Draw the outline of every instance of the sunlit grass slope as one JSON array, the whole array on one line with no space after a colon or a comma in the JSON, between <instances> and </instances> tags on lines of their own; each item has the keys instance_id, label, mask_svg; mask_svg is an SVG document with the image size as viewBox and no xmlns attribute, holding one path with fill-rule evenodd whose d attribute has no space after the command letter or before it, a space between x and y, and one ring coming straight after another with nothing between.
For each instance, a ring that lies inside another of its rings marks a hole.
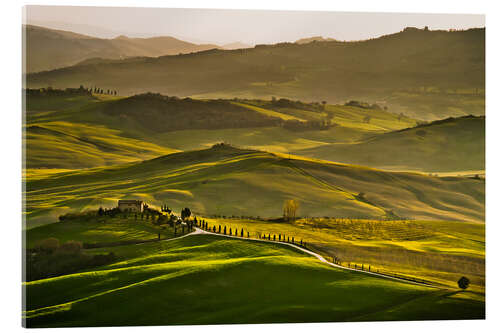
<instances>
[{"instance_id":1,"label":"sunlit grass slope","mask_svg":"<svg viewBox=\"0 0 500 333\"><path fill-rule=\"evenodd\" d=\"M106 165L110 165L147 159L171 153L175 150L144 141L124 136L117 130L110 129L103 126L95 126L63 121L57 121L37 124L31 124L25 128L26 156L26 168L55 168L78 169Z\"/></svg>"},{"instance_id":2,"label":"sunlit grass slope","mask_svg":"<svg viewBox=\"0 0 500 333\"><path fill-rule=\"evenodd\" d=\"M381 218L394 215L410 218L484 221L484 180L459 177L440 178L408 173L393 173L361 167L295 157L291 159L273 154L252 150L243 150L224 145L219 145L209 149L171 154L166 156L142 162L56 174L42 179L27 181L26 203L28 224L37 221L51 222L61 212L91 208L115 206L119 198L137 198L158 206L166 202L174 209L179 210L187 206L195 213L202 214L235 215L273 217L281 216L283 201L292 198L300 201L300 216L324 216ZM365 193L362 198L357 195L361 192Z\"/></svg>"},{"instance_id":3,"label":"sunlit grass slope","mask_svg":"<svg viewBox=\"0 0 500 333\"><path fill-rule=\"evenodd\" d=\"M317 259L282 245L227 239L216 236L195 235L178 240L112 248L121 261L95 270L26 283L27 310L24 314L28 327L73 326L104 326L141 325L297 322L354 321L379 312L381 318L402 320L415 319L459 319L484 317L484 300L466 297L472 293L462 292L463 297L452 297L451 292L422 287L337 269L320 263ZM397 316L390 310L398 307ZM97 248L94 253L109 250Z\"/></svg>"},{"instance_id":4,"label":"sunlit grass slope","mask_svg":"<svg viewBox=\"0 0 500 333\"><path fill-rule=\"evenodd\" d=\"M113 218L107 217L95 217L91 219L74 219L67 221L49 224L27 230L25 248L32 248L40 241L49 238L56 238L62 243L73 240L85 243L92 243L132 241L140 241L157 239L159 232L162 238L168 238L173 237L173 231L169 228L161 228L152 224L152 223L141 219L135 220L131 215L127 218L119 216Z\"/></svg>"},{"instance_id":5,"label":"sunlit grass slope","mask_svg":"<svg viewBox=\"0 0 500 333\"><path fill-rule=\"evenodd\" d=\"M278 102L272 102L264 100L243 100L239 105L245 106L263 113L280 117L285 120L289 120L293 119L303 121L325 120L329 114L331 122L346 128L356 129L368 132L383 132L402 129L415 126L417 120L401 115L395 114L381 108L363 108L355 106L345 105L334 105L326 104L321 108L317 107L313 108L306 104L301 107L299 103L290 102L288 106L282 105ZM365 116L370 116L369 122L364 121Z\"/></svg>"},{"instance_id":6,"label":"sunlit grass slope","mask_svg":"<svg viewBox=\"0 0 500 333\"><path fill-rule=\"evenodd\" d=\"M318 218L302 218L288 223L244 218L207 218L209 225L219 225L238 230L243 229L253 237L259 238L263 235L285 235L296 242L305 241L309 247L329 258L336 257L344 264L371 265L371 269L401 274L422 279L450 287L456 287L458 279L462 276L467 276L471 282L470 289L484 294L485 282L485 225L481 223L469 223L461 221L388 221L323 218Z\"/></svg>"},{"instance_id":7,"label":"sunlit grass slope","mask_svg":"<svg viewBox=\"0 0 500 333\"><path fill-rule=\"evenodd\" d=\"M452 118L433 122L427 125L377 135L357 143L324 145L295 151L297 154L334 161L350 163L395 170L419 170L428 172L451 171L484 170L485 166L485 118L468 116L459 118Z\"/></svg>"},{"instance_id":8,"label":"sunlit grass slope","mask_svg":"<svg viewBox=\"0 0 500 333\"><path fill-rule=\"evenodd\" d=\"M32 95L28 94L26 100L26 123L23 129L23 140L25 145L26 163L25 168L35 170L26 172L29 176L35 173L41 174L35 169L77 169L122 163L147 159L171 153L176 150L153 143L129 133L129 128L118 125L109 127L110 123L121 124L122 120L106 118L99 114L90 114L88 110L104 103L116 102L124 97L117 96L97 95L74 95L62 93L58 94Z\"/></svg>"},{"instance_id":9,"label":"sunlit grass slope","mask_svg":"<svg viewBox=\"0 0 500 333\"><path fill-rule=\"evenodd\" d=\"M147 159L178 151L206 148L218 142L226 142L243 147L281 153L306 151L307 156L323 157L321 146L342 143L353 143L388 131L404 129L415 125L415 120L405 117L401 117L381 109L365 109L351 106L327 105L322 109L312 104L290 101L291 107L278 107L270 101L256 100L235 102L227 100L212 100L208 101L172 98L155 94L146 94L127 98L101 95L69 96L62 95L28 96L25 135L26 149L26 169L43 168L76 169L116 164ZM323 130L291 130L281 127L280 121L292 120L309 121L324 121L329 118L336 126ZM364 119L368 115L372 118L367 124ZM216 113L221 113L216 118L211 117Z\"/></svg>"}]
</instances>

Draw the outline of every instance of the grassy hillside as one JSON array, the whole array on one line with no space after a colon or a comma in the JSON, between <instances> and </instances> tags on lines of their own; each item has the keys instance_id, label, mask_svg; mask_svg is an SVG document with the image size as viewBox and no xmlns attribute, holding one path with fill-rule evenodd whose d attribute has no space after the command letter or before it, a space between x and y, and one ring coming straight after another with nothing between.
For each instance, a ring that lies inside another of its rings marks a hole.
<instances>
[{"instance_id":1,"label":"grassy hillside","mask_svg":"<svg viewBox=\"0 0 500 333\"><path fill-rule=\"evenodd\" d=\"M143 141L123 136L120 131L109 129L103 126L90 126L82 124L66 122L48 122L38 125L29 125L25 129L26 156L26 168L56 168L75 169L123 163L137 161L171 153L177 151Z\"/></svg>"},{"instance_id":2,"label":"grassy hillside","mask_svg":"<svg viewBox=\"0 0 500 333\"><path fill-rule=\"evenodd\" d=\"M102 243L111 243L133 241L141 241L157 239L159 233L161 233L161 238L173 238L173 233L172 228L162 228L147 221L139 219L136 221L132 215L126 217L118 216L112 218L107 216L95 216L91 218L84 216L75 218L62 222L53 223L28 230L26 236L25 248L30 249L36 246L37 243L48 238L56 238L62 243L69 241L76 241L89 244Z\"/></svg>"},{"instance_id":3,"label":"grassy hillside","mask_svg":"<svg viewBox=\"0 0 500 333\"><path fill-rule=\"evenodd\" d=\"M146 94L126 97L81 93L75 94L57 90L40 92L30 91L26 97L26 120L25 135L27 146L27 168L53 168L74 169L115 164L156 157L178 150L189 150L209 147L218 142L228 142L239 146L285 153L340 142L354 142L366 136L391 130L406 128L415 124L415 120L390 113L381 109L364 109L350 106L332 105L323 106L295 101L280 100L275 102L258 100L203 100L181 99L153 94ZM327 120L333 124L330 128L302 130L286 129L283 123L291 119L307 123L321 123ZM372 116L369 124L362 120L368 115Z\"/></svg>"},{"instance_id":4,"label":"grassy hillside","mask_svg":"<svg viewBox=\"0 0 500 333\"><path fill-rule=\"evenodd\" d=\"M470 223L454 221L404 221L392 220L388 221L353 219L325 218L324 217L304 218L289 222L252 218L207 218L206 220L210 227L215 225L244 231L250 233L250 237L260 238L264 235L285 235L296 242L305 241L308 247L328 258L335 257L346 267L363 264L366 270L370 266L370 271L379 271L389 275L395 273L411 278L416 278L452 288L456 287L458 279L462 276L467 276L471 280L470 290L485 293L485 225L481 223Z\"/></svg>"},{"instance_id":5,"label":"grassy hillside","mask_svg":"<svg viewBox=\"0 0 500 333\"><path fill-rule=\"evenodd\" d=\"M199 45L183 41L169 36L148 38L130 38L123 36L111 39L96 38L67 31L57 30L31 25L25 25L24 29L26 45L26 69L27 73L50 70L73 65L92 58L122 59L127 57L148 56L156 56L195 52L217 48L217 45L209 44Z\"/></svg>"},{"instance_id":6,"label":"grassy hillside","mask_svg":"<svg viewBox=\"0 0 500 333\"><path fill-rule=\"evenodd\" d=\"M122 61L90 63L27 76L27 87L42 87L50 84L56 87L77 86L81 84L88 86L110 87L124 94L152 91L173 95L212 98L269 98L273 96L310 101L320 101L339 102L348 99L358 99L386 103L392 111L423 119L432 119L471 114L484 114L484 74L485 62L484 43L485 29L449 32L407 29L402 32L370 40L357 42L345 42L331 41L302 44L284 43L273 45L259 45L252 49L236 50L213 50L185 55L130 59Z\"/></svg>"},{"instance_id":7,"label":"grassy hillside","mask_svg":"<svg viewBox=\"0 0 500 333\"><path fill-rule=\"evenodd\" d=\"M125 134L121 129L113 129L101 124L78 122L77 118L83 116L85 108L91 108L96 105L118 101L120 97L113 96L93 95L82 89L66 90L51 90L39 91L25 91L25 105L26 109L25 122L23 129L23 139L26 157L24 169L75 169L122 163L147 159L167 154L176 151L147 141L138 139ZM87 114L89 118L100 116ZM32 170L27 174L33 174Z\"/></svg>"},{"instance_id":8,"label":"grassy hillside","mask_svg":"<svg viewBox=\"0 0 500 333\"><path fill-rule=\"evenodd\" d=\"M296 322L353 321L376 317L392 320L484 318L484 298L473 293L441 290L407 284L333 268L321 263L315 258L280 245L225 239L215 236L196 235L172 241L112 248L121 261L90 271L26 283L27 310L23 315L27 320L27 327L146 325ZM97 249L93 252L109 251L109 249Z\"/></svg>"},{"instance_id":9,"label":"grassy hillside","mask_svg":"<svg viewBox=\"0 0 500 333\"><path fill-rule=\"evenodd\" d=\"M37 180L26 180L26 198L28 224L53 221L60 212L116 205L116 200L123 197L143 199L149 203L159 205L167 201L176 211L188 205L195 213L206 214L258 216L281 216L284 199L295 198L301 203L300 216L321 216L381 218L396 215L410 218L484 221L484 180L459 177L432 177L407 173L393 173L362 167L296 158L290 160L285 156L250 150L241 150L221 144L210 149L173 154L143 162L49 175Z\"/></svg>"},{"instance_id":10,"label":"grassy hillside","mask_svg":"<svg viewBox=\"0 0 500 333\"><path fill-rule=\"evenodd\" d=\"M468 117L451 118L416 127L377 135L361 142L344 144L338 143L319 146L295 151L296 154L340 162L357 164L386 169L399 170L419 170L427 172L479 170L485 170L485 117Z\"/></svg>"}]
</instances>

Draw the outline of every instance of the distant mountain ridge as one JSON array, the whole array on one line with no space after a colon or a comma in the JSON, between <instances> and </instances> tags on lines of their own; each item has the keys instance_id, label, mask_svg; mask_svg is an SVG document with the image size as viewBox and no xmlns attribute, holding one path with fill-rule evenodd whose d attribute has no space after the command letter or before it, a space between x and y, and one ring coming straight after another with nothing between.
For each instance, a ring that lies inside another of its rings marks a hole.
<instances>
[{"instance_id":1,"label":"distant mountain ridge","mask_svg":"<svg viewBox=\"0 0 500 333\"><path fill-rule=\"evenodd\" d=\"M220 48L217 44L194 44L168 36L145 38L131 38L122 35L111 39L99 38L62 30L58 30L32 25L26 25L22 27L25 31L26 49L26 72L30 73L55 69L74 65L86 60L94 58L115 59L121 59L140 56L153 57L183 53L188 53Z\"/></svg>"},{"instance_id":2,"label":"distant mountain ridge","mask_svg":"<svg viewBox=\"0 0 500 333\"><path fill-rule=\"evenodd\" d=\"M392 112L404 114L417 119L434 120L451 116L484 115L485 61L485 28L477 28L464 31L430 31L423 29L411 29L369 40L353 42L330 41L301 44L293 43L281 43L270 45L257 45L253 48L232 50L213 49L190 54L137 58L81 65L28 75L26 82L28 88L37 88L51 86L55 88L75 87L81 85L110 87L124 96L146 92L156 92L172 96L200 98L260 98L269 99L273 96L295 100L340 103L353 99L386 104Z\"/></svg>"}]
</instances>

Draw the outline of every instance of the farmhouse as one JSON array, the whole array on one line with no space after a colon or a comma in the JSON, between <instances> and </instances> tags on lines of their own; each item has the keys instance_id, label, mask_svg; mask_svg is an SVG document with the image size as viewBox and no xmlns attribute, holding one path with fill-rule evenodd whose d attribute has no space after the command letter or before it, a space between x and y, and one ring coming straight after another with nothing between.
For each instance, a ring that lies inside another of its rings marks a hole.
<instances>
[{"instance_id":1,"label":"farmhouse","mask_svg":"<svg viewBox=\"0 0 500 333\"><path fill-rule=\"evenodd\" d=\"M143 201L135 200L119 200L118 203L118 207L121 211L136 212L142 212L144 208L144 203Z\"/></svg>"}]
</instances>

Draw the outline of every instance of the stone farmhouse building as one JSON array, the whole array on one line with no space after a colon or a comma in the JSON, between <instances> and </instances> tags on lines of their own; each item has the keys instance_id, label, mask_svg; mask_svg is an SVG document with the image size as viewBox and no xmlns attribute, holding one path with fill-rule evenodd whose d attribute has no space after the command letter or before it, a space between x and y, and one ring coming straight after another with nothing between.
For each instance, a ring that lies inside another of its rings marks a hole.
<instances>
[{"instance_id":1,"label":"stone farmhouse building","mask_svg":"<svg viewBox=\"0 0 500 333\"><path fill-rule=\"evenodd\" d=\"M144 202L139 200L119 200L118 202L118 206L119 210L123 211L132 212L143 212L144 208Z\"/></svg>"}]
</instances>

